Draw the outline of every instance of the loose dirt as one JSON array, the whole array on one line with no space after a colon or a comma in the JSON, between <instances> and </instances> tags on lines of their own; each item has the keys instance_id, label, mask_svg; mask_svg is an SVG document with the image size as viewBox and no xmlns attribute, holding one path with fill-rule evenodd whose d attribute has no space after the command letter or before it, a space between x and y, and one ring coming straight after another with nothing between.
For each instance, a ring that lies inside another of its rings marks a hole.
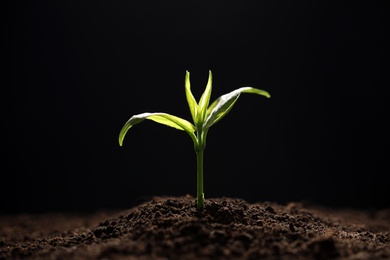
<instances>
[{"instance_id":1,"label":"loose dirt","mask_svg":"<svg viewBox=\"0 0 390 260\"><path fill-rule=\"evenodd\" d=\"M182 197L156 197L130 209L116 212L100 212L92 214L73 214L65 213L4 215L0 217L0 259L97 259L101 260L132 259L253 259L330 259L345 260L390 259L390 210L335 209L297 202L293 202L283 205L271 202L249 203L241 199L231 198L206 199L203 210L197 210L194 197L188 196Z\"/></svg>"}]
</instances>

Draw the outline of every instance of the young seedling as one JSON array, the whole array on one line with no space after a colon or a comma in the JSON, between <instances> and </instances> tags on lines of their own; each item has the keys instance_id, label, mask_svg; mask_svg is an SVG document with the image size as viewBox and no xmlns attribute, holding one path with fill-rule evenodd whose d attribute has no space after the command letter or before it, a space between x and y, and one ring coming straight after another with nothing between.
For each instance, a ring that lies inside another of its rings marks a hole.
<instances>
[{"instance_id":1,"label":"young seedling","mask_svg":"<svg viewBox=\"0 0 390 260\"><path fill-rule=\"evenodd\" d=\"M204 150L206 146L206 139L209 128L220 120L231 110L241 93L249 93L261 95L270 98L270 94L266 91L250 87L243 87L221 96L217 99L209 106L209 102L212 89L212 72L209 71L208 83L198 103L196 101L191 91L190 82L190 75L189 71L186 71L185 80L185 92L187 100L194 124L193 124L186 120L166 113L144 113L132 116L124 125L121 130L119 136L119 145L122 146L124 138L130 128L146 119L187 132L192 139L197 157L197 208L201 209L204 204L203 170Z\"/></svg>"}]
</instances>

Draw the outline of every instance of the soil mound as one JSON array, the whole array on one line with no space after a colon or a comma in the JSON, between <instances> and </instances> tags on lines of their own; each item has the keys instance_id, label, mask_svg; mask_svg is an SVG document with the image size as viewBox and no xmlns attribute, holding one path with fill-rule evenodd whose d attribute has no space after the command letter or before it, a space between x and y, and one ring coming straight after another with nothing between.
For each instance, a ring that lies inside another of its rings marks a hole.
<instances>
[{"instance_id":1,"label":"soil mound","mask_svg":"<svg viewBox=\"0 0 390 260\"><path fill-rule=\"evenodd\" d=\"M222 198L206 199L204 209L197 210L194 197L189 196L181 197L156 197L129 210L118 212L104 212L88 215L56 214L0 216L0 259L123 259L280 259L344 259L348 260L369 259L390 259L390 210L374 210L368 211L349 209L334 209L302 203L290 203L283 205L270 202L251 203L235 198Z\"/></svg>"}]
</instances>

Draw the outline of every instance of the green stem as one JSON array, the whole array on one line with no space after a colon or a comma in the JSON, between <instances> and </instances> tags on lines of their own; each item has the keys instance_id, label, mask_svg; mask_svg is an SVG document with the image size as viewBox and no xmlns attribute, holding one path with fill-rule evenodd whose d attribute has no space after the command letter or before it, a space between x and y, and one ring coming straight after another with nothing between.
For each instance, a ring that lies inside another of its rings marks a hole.
<instances>
[{"instance_id":1,"label":"green stem","mask_svg":"<svg viewBox=\"0 0 390 260\"><path fill-rule=\"evenodd\" d=\"M195 150L197 155L197 208L199 209L203 208L204 202L204 185L203 187L204 180L203 178L204 150L206 146L206 138L208 130L203 131L202 126L203 125L199 125L196 133L197 141Z\"/></svg>"},{"instance_id":2,"label":"green stem","mask_svg":"<svg viewBox=\"0 0 390 260\"><path fill-rule=\"evenodd\" d=\"M204 151L203 149L199 149L196 154L197 154L197 208L200 209L203 207L204 201L204 196L203 177L203 163Z\"/></svg>"}]
</instances>

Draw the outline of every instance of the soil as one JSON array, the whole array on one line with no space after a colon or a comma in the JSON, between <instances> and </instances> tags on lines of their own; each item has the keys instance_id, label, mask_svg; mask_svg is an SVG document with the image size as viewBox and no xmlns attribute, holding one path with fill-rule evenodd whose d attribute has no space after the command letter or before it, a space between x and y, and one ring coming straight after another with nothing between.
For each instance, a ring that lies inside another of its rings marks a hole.
<instances>
[{"instance_id":1,"label":"soil","mask_svg":"<svg viewBox=\"0 0 390 260\"><path fill-rule=\"evenodd\" d=\"M383 259L390 259L390 210L335 209L301 202L292 202L283 205L271 202L251 203L235 198L224 198L206 199L203 210L197 210L194 197L189 196L181 197L155 197L128 210L113 212L99 212L91 214L77 214L63 213L4 215L0 217L0 259L97 259L101 260L116 259L280 259L344 259L350 260Z\"/></svg>"}]
</instances>

